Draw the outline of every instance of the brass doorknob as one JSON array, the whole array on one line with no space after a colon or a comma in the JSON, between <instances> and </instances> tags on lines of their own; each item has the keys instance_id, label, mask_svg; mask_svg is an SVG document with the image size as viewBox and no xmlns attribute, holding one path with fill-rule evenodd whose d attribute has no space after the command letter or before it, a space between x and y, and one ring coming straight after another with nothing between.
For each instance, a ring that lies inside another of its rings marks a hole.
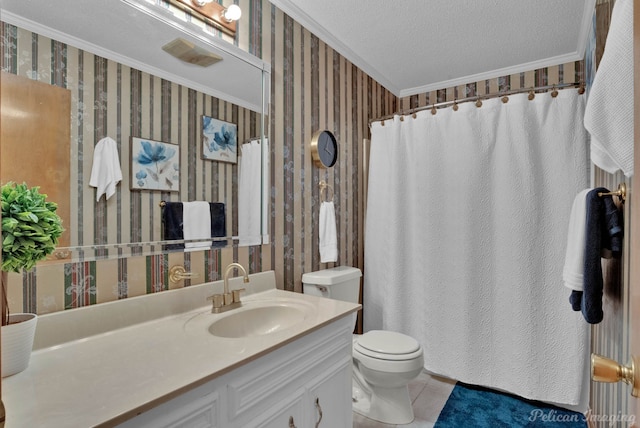
<instances>
[{"instance_id":1,"label":"brass doorknob","mask_svg":"<svg viewBox=\"0 0 640 428\"><path fill-rule=\"evenodd\" d=\"M640 357L636 356L632 356L629 366L623 366L613 360L596 354L591 354L591 377L593 381L600 382L605 382L612 383L622 381L632 386L632 390L631 394L635 397L640 397Z\"/></svg>"}]
</instances>

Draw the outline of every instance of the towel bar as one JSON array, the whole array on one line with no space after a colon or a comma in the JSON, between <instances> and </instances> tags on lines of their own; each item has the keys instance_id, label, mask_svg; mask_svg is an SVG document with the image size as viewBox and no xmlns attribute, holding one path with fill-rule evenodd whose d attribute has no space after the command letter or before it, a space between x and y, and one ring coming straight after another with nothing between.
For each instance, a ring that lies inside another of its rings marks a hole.
<instances>
[{"instance_id":1,"label":"towel bar","mask_svg":"<svg viewBox=\"0 0 640 428\"><path fill-rule=\"evenodd\" d=\"M618 196L622 202L625 202L626 198L626 184L621 182L618 186L618 190L617 191L609 192L600 192L599 191L598 196L608 196L606 195Z\"/></svg>"}]
</instances>

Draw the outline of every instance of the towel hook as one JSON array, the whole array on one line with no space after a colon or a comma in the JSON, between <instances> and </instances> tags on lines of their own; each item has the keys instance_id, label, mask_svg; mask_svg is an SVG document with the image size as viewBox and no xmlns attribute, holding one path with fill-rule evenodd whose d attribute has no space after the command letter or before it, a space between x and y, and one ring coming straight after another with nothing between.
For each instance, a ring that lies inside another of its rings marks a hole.
<instances>
[{"instance_id":1,"label":"towel hook","mask_svg":"<svg viewBox=\"0 0 640 428\"><path fill-rule=\"evenodd\" d=\"M626 187L626 183L623 182L618 185L618 189L617 191L609 192L598 192L598 197L611 195L612 196L617 196L623 204L626 200L626 193L627 189Z\"/></svg>"},{"instance_id":2,"label":"towel hook","mask_svg":"<svg viewBox=\"0 0 640 428\"><path fill-rule=\"evenodd\" d=\"M332 187L327 183L323 180L322 179L319 183L320 191L320 199L324 201L329 202L333 201L334 191ZM326 194L323 198L323 191L324 193L328 187L331 191L331 197L330 199L325 196L327 196Z\"/></svg>"}]
</instances>

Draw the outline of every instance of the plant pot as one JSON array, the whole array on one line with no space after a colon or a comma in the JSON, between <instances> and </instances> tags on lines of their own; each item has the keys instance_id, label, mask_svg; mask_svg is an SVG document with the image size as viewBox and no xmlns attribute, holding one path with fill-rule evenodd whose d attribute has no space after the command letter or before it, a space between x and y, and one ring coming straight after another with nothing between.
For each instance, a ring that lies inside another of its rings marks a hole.
<instances>
[{"instance_id":1,"label":"plant pot","mask_svg":"<svg viewBox=\"0 0 640 428\"><path fill-rule=\"evenodd\" d=\"M6 377L20 372L26 369L29 363L31 353L34 339L37 321L37 315L28 313L19 313L17 314L11 314L9 318L9 324L1 327L1 376Z\"/></svg>"}]
</instances>

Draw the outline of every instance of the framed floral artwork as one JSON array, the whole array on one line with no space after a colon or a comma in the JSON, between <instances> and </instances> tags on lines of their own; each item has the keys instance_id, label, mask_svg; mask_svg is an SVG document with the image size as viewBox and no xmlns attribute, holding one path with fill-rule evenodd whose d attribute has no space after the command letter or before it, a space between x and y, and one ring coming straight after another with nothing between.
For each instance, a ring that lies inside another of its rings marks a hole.
<instances>
[{"instance_id":1,"label":"framed floral artwork","mask_svg":"<svg viewBox=\"0 0 640 428\"><path fill-rule=\"evenodd\" d=\"M206 116L202 116L202 150L203 159L233 163L237 163L237 125L235 124L223 121Z\"/></svg>"},{"instance_id":2,"label":"framed floral artwork","mask_svg":"<svg viewBox=\"0 0 640 428\"><path fill-rule=\"evenodd\" d=\"M130 186L131 190L179 191L180 177L180 148L178 145L147 139L135 137L131 137L131 170Z\"/></svg>"}]
</instances>

